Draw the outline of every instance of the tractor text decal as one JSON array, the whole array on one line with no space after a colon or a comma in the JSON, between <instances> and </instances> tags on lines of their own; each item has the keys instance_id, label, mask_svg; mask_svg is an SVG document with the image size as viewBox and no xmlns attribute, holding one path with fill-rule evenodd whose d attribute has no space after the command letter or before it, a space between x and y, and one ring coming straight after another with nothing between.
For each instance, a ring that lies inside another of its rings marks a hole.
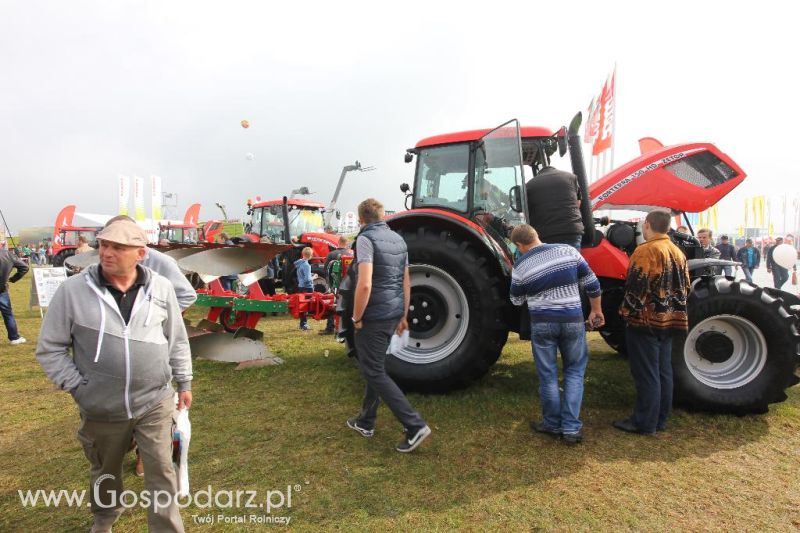
<instances>
[{"instance_id":1,"label":"tractor text decal","mask_svg":"<svg viewBox=\"0 0 800 533\"><path fill-rule=\"evenodd\" d=\"M605 191L592 200L592 207L599 203L607 199L616 192L636 179L647 173L652 171L664 165L681 159L693 153L703 150L701 147L697 149L675 153L665 157L658 161L653 162L633 172L605 190Z\"/></svg>"}]
</instances>

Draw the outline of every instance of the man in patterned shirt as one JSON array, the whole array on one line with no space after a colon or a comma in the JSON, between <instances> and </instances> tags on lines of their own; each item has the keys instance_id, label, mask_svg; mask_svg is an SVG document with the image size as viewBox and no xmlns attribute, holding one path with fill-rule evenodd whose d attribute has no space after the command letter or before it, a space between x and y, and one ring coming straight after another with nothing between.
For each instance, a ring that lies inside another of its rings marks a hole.
<instances>
[{"instance_id":1,"label":"man in patterned shirt","mask_svg":"<svg viewBox=\"0 0 800 533\"><path fill-rule=\"evenodd\" d=\"M600 284L587 263L576 249L567 244L542 244L534 227L524 224L514 228L510 238L522 254L513 268L510 292L512 304L521 305L527 301L531 321L532 349L540 384L539 392L543 416L543 422L531 422L533 431L562 437L566 444L576 444L583 441L582 424L579 417L583 393L584 375L588 359L584 321L580 295L581 288L585 291L591 304L589 324L596 329L605 324L601 307ZM557 352L560 348L564 379L564 397L562 402L558 380Z\"/></svg>"},{"instance_id":2,"label":"man in patterned shirt","mask_svg":"<svg viewBox=\"0 0 800 533\"><path fill-rule=\"evenodd\" d=\"M672 338L674 334L688 331L687 300L690 282L686 258L680 249L667 236L671 214L661 209L649 213L644 221L643 232L646 242L636 248L631 256L620 314L626 323L626 342L631 370L636 390L636 399L633 413L628 419L615 421L613 425L620 430L633 433L652 434L665 429L672 403L673 377L671 362Z\"/></svg>"}]
</instances>

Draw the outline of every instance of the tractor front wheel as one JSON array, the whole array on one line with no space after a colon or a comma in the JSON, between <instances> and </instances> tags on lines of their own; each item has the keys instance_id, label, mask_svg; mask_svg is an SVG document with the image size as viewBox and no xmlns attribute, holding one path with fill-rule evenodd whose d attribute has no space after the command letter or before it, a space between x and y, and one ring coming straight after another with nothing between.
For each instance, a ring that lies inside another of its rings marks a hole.
<instances>
[{"instance_id":1,"label":"tractor front wheel","mask_svg":"<svg viewBox=\"0 0 800 533\"><path fill-rule=\"evenodd\" d=\"M492 274L488 265L488 258L482 256L473 245L446 231L437 231L427 226L414 229L400 229L408 247L411 294L408 318L410 337L410 344L396 355L387 355L386 368L391 377L405 389L433 392L443 392L465 386L475 379L483 376L499 357L508 335L508 326L504 318L506 303L506 290L500 277ZM354 337L351 318L353 286L351 277L340 288L343 299L343 334L350 352L354 352Z\"/></svg>"},{"instance_id":2,"label":"tractor front wheel","mask_svg":"<svg viewBox=\"0 0 800 533\"><path fill-rule=\"evenodd\" d=\"M780 294L743 281L737 282L721 276L702 279L695 284L688 301L689 323L688 334L673 339L673 366L676 403L691 409L742 414L767 412L769 403L781 402L786 399L785 389L800 381L795 374L800 343L800 335L797 330L797 320Z\"/></svg>"}]
</instances>

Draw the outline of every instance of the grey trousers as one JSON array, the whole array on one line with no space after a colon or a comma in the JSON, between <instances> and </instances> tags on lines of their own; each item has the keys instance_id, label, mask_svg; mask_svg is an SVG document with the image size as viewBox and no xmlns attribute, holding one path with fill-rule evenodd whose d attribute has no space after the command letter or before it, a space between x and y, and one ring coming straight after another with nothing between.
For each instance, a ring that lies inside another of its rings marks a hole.
<instances>
[{"instance_id":1,"label":"grey trousers","mask_svg":"<svg viewBox=\"0 0 800 533\"><path fill-rule=\"evenodd\" d=\"M184 532L183 523L174 499L177 489L177 478L172 461L172 435L175 407L173 395L169 395L166 399L139 418L120 422L101 422L82 418L77 436L90 463L91 485L91 509L94 516L93 532L108 532L125 509L120 504L120 495L123 491L122 474L123 459L129 449L132 435L134 435L143 460L145 489L153 498L157 491L165 491L174 498L170 507L161 507L157 513L152 504L148 506L148 530L152 532ZM95 484L101 476L108 476L101 479L96 489ZM95 491L101 497L95 502ZM167 500L161 498L162 504Z\"/></svg>"},{"instance_id":2,"label":"grey trousers","mask_svg":"<svg viewBox=\"0 0 800 533\"><path fill-rule=\"evenodd\" d=\"M381 399L405 428L419 428L426 425L424 420L412 407L404 394L397 385L387 374L385 368L386 352L399 319L385 321L364 322L361 330L355 329L355 344L358 355L358 362L360 371L366 382L364 398L361 411L358 417L358 425L366 429L374 429L378 409Z\"/></svg>"}]
</instances>

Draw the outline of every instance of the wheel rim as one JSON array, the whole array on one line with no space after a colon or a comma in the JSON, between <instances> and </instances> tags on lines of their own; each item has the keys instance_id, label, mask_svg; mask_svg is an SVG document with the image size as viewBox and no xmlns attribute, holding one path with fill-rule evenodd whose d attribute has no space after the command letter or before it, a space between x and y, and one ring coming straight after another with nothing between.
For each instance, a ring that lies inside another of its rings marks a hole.
<instances>
[{"instance_id":1,"label":"wheel rim","mask_svg":"<svg viewBox=\"0 0 800 533\"><path fill-rule=\"evenodd\" d=\"M459 346L466 336L469 319L469 308L466 296L459 284L451 275L436 267L428 265L413 264L409 266L411 285L411 303L408 317L410 333L409 345L394 356L401 360L415 364L430 364L446 358Z\"/></svg>"},{"instance_id":2,"label":"wheel rim","mask_svg":"<svg viewBox=\"0 0 800 533\"><path fill-rule=\"evenodd\" d=\"M741 387L753 381L762 371L767 361L768 349L766 340L759 328L752 322L740 316L728 315L718 315L705 319L692 328L687 337L684 346L685 361L691 374L705 385L718 389L732 389Z\"/></svg>"}]
</instances>

